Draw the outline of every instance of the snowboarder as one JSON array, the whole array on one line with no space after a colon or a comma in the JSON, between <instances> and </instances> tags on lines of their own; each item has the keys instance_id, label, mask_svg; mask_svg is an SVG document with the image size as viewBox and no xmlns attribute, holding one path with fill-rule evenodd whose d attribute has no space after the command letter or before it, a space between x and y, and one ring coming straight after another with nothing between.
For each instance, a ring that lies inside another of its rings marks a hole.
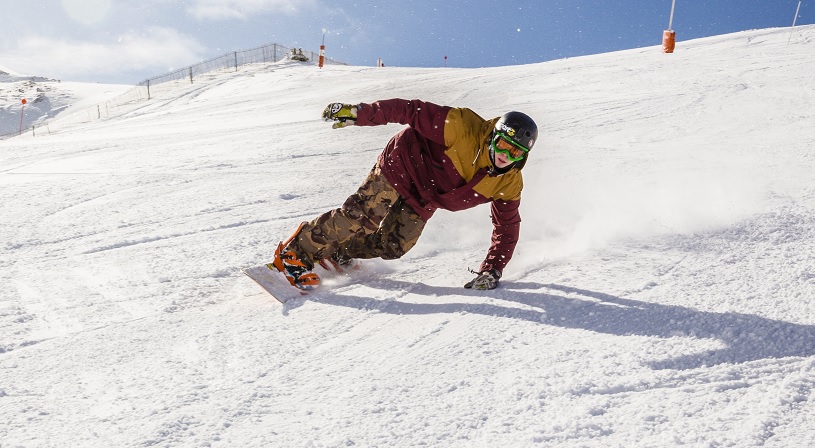
<instances>
[{"instance_id":1,"label":"snowboarder","mask_svg":"<svg viewBox=\"0 0 815 448\"><path fill-rule=\"evenodd\" d=\"M352 194L340 208L325 213L309 222L302 222L288 240L280 243L275 251L273 267L284 274L291 284L302 289L311 289L319 284L320 278L312 270L315 263L330 261L333 266L347 265L351 260L369 258L398 259L412 248L417 241L428 219L440 208L452 211L464 210L484 203L491 203L493 230L490 248L474 279L465 284L464 288L493 289L498 285L503 270L512 257L519 235L520 222L519 205L523 185L521 171L538 135L537 125L530 117L520 112L511 112L486 121L470 109L442 106L418 100L389 99L368 104L331 103L323 112L323 120L332 122L335 129L351 126L370 126L398 123L408 125L388 142L375 165L356 193Z\"/></svg>"}]
</instances>

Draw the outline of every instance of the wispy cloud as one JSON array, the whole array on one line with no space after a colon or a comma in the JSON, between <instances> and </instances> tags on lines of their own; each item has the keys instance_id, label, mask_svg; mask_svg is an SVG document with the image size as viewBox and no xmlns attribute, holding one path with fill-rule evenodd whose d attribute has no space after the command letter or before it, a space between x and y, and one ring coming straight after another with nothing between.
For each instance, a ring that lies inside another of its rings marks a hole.
<instances>
[{"instance_id":1,"label":"wispy cloud","mask_svg":"<svg viewBox=\"0 0 815 448\"><path fill-rule=\"evenodd\" d=\"M200 60L205 48L193 38L170 28L152 27L143 32L120 35L116 41L109 43L74 41L44 37L24 37L18 40L16 47L0 56L6 65L26 74L66 79L96 77L102 78L131 72L136 73L151 71L155 74L160 74L170 69Z\"/></svg>"},{"instance_id":2,"label":"wispy cloud","mask_svg":"<svg viewBox=\"0 0 815 448\"><path fill-rule=\"evenodd\" d=\"M252 15L261 13L280 12L287 14L294 14L315 4L316 0L194 0L193 5L188 8L188 12L194 17L198 19L208 19L213 20L236 19L246 20Z\"/></svg>"}]
</instances>

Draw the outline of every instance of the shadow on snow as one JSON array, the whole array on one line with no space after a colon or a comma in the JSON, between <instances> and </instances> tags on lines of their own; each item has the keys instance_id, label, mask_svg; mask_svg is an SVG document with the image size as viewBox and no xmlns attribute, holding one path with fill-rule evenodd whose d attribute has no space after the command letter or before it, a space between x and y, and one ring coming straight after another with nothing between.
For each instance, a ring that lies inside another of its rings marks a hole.
<instances>
[{"instance_id":1,"label":"shadow on snow","mask_svg":"<svg viewBox=\"0 0 815 448\"><path fill-rule=\"evenodd\" d=\"M391 299L379 300L366 297L332 293L322 296L316 294L309 296L307 300L332 305L371 310L397 315L447 314L466 313L521 320L565 328L579 329L618 336L685 337L716 339L725 344L725 348L650 363L653 369L688 369L725 363L741 363L763 359L791 357L807 357L815 355L815 326L797 324L746 314L701 311L685 307L652 303L621 298L603 293L554 284L544 284L525 282L506 282L503 287L489 293L468 290L458 287L444 287L382 279L375 282L376 288L426 296L467 296L497 299L528 305L532 309L522 309L490 303L455 303L433 304L411 303ZM543 289L579 297L575 298L539 291ZM288 305L287 309L299 307L304 301L298 300Z\"/></svg>"}]
</instances>

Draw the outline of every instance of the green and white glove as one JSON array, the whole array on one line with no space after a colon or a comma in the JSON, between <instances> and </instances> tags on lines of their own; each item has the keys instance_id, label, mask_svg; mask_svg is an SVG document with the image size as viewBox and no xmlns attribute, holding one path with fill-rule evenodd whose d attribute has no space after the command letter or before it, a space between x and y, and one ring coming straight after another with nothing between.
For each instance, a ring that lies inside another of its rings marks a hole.
<instances>
[{"instance_id":1,"label":"green and white glove","mask_svg":"<svg viewBox=\"0 0 815 448\"><path fill-rule=\"evenodd\" d=\"M354 125L356 124L357 114L357 106L355 105L339 103L331 103L324 109L322 116L323 120L329 122L335 122L332 126L332 128L336 129Z\"/></svg>"},{"instance_id":2,"label":"green and white glove","mask_svg":"<svg viewBox=\"0 0 815 448\"><path fill-rule=\"evenodd\" d=\"M466 283L464 287L468 289L489 290L495 289L498 285L501 276L501 272L494 269L493 270L485 271L478 273L476 278Z\"/></svg>"}]
</instances>

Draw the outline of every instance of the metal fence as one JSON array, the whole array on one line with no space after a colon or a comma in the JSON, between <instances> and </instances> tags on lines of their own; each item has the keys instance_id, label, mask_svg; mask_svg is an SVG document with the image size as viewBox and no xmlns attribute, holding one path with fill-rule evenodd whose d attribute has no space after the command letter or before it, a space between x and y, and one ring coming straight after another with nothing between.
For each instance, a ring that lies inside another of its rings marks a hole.
<instances>
[{"instance_id":1,"label":"metal fence","mask_svg":"<svg viewBox=\"0 0 815 448\"><path fill-rule=\"evenodd\" d=\"M196 78L204 74L219 72L238 71L240 67L252 64L269 64L292 58L293 55L306 58L310 61L317 61L319 53L291 48L274 43L249 50L231 52L215 58L163 75L147 79L131 89L103 103L73 111L61 113L56 117L28 128L24 132L36 136L54 133L75 125L99 121L121 116L137 109L146 101L184 85L194 83ZM325 64L348 65L330 58L325 58ZM19 133L0 137L10 137Z\"/></svg>"}]
</instances>

